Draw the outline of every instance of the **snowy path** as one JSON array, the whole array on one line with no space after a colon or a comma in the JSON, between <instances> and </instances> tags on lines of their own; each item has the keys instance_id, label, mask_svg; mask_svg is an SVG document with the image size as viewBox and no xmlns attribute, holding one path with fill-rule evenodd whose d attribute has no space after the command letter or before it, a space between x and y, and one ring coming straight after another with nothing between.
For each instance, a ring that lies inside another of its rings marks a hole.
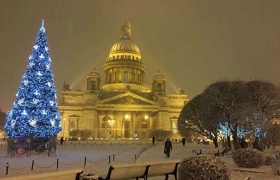
<instances>
[{"instance_id":1,"label":"snowy path","mask_svg":"<svg viewBox=\"0 0 280 180\"><path fill-rule=\"evenodd\" d=\"M26 175L31 174L36 174L56 171L63 171L80 168L85 170L83 172L89 172L100 175L106 175L109 167L109 155L111 158L111 164L128 163L135 163L135 155L144 147L149 147L147 151L143 152L136 162L138 163L149 162L174 160L177 159L181 160L187 157L195 156L195 153L191 153L193 149L213 149L213 145L207 145L191 143L187 143L185 147L180 144L173 143L173 150L169 159L166 158L163 152L163 143L161 142L154 146L152 146L150 142L117 141L110 142L108 141L90 141L88 142L81 142L80 144L77 142L66 142L66 146L58 146L56 156L51 157L34 155L30 157L11 157L6 155L6 147L0 141L0 179L8 179L6 180L18 179L25 180ZM232 180L241 180L250 175L251 179L258 180L267 179L269 180L280 179L279 176L272 176L271 167L266 166L259 168L268 172L264 174L257 173L251 174L232 171ZM229 168L236 167L231 158L228 154L227 156L220 156L221 159L228 163ZM10 163L9 173L6 177L6 163ZM165 177L153 177L148 180L161 180ZM34 168L31 172L32 159L35 163ZM59 166L58 170L56 164L58 158L59 160ZM174 180L174 177L170 176L169 180ZM86 158L86 165L84 168L85 156ZM113 153L115 157L113 162ZM45 180L42 176L41 180ZM213 156L213 153L208 155Z\"/></svg>"},{"instance_id":2,"label":"snowy path","mask_svg":"<svg viewBox=\"0 0 280 180\"><path fill-rule=\"evenodd\" d=\"M47 155L31 155L31 157L11 157L6 154L6 147L2 142L0 145L0 177L7 177L15 176L19 175L34 174L42 172L57 171L57 159L58 161L58 171L81 168L85 169L94 170L95 169L107 171L109 165L109 156L112 163L121 163L135 162L135 154L141 150L141 148L146 147L148 143L144 143L138 142L137 143L131 142L115 142L111 144L110 142L81 142L80 145L77 141L72 143L67 141L65 146L58 146L57 149L56 156L47 157ZM6 165L7 161L9 164L9 171L7 176L6 175ZM34 169L31 171L32 162L34 159ZM85 156L86 158L86 167L84 168ZM115 162L113 162L113 155L115 155Z\"/></svg>"}]
</instances>

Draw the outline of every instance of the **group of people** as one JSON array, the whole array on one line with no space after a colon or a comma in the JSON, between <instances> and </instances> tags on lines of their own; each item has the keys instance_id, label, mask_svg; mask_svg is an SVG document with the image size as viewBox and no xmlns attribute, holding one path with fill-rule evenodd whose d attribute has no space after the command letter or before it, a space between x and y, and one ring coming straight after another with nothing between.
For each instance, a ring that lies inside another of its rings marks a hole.
<instances>
[{"instance_id":1,"label":"group of people","mask_svg":"<svg viewBox=\"0 0 280 180\"><path fill-rule=\"evenodd\" d=\"M169 158L170 157L170 153L172 150L172 143L170 139L168 138L167 138L164 144L164 153L166 154L166 158ZM248 143L246 142L245 137L242 137L240 140L240 147L242 148L246 148L248 147ZM260 149L260 141L258 137L257 137L253 145L253 148L258 149ZM185 146L186 142L186 138L184 136L181 140L183 146ZM153 145L155 145L155 140L156 140L154 136L153 135L152 140Z\"/></svg>"}]
</instances>

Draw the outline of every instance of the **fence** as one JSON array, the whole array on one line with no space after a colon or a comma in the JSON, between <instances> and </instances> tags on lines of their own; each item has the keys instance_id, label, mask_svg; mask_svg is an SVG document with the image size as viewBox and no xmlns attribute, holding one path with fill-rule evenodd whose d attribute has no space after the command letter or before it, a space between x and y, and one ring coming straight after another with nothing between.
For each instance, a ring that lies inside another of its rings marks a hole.
<instances>
[{"instance_id":1,"label":"fence","mask_svg":"<svg viewBox=\"0 0 280 180\"><path fill-rule=\"evenodd\" d=\"M6 164L5 170L5 174L8 175L10 170L17 171L28 170L32 171L36 168L46 169L47 168L54 168L57 170L62 166L70 166L76 165L82 167L84 167L92 165L96 165L98 166L106 164L119 163L136 162L141 155L143 153L149 149L149 148L153 147L152 144L145 142L146 143L140 142L135 142L129 143L121 142L117 143L107 142L83 142L85 143L79 142L68 142L62 145L65 147L65 146L74 148L78 147L95 146L105 147L106 146L127 146L134 145L139 146L144 145L134 156L130 152L128 157L125 153L125 158L120 154L112 154L105 158L98 161L94 161L86 157L85 157L79 161L75 162L68 163L64 162L59 159L56 159L56 161L48 163L46 166L46 164L42 165L43 164L38 163L33 160L28 164L22 167L13 167L8 161ZM124 153L126 152L121 152Z\"/></svg>"}]
</instances>

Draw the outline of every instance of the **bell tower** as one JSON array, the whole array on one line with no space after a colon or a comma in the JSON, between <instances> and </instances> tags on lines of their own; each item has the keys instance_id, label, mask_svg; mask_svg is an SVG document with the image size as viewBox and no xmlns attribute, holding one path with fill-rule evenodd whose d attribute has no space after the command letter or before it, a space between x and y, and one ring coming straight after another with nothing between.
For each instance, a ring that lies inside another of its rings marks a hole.
<instances>
[{"instance_id":1,"label":"bell tower","mask_svg":"<svg viewBox=\"0 0 280 180\"><path fill-rule=\"evenodd\" d=\"M166 95L166 78L161 74L159 70L158 69L158 73L157 73L153 76L152 83L152 90L153 94L157 96L158 95Z\"/></svg>"},{"instance_id":2,"label":"bell tower","mask_svg":"<svg viewBox=\"0 0 280 180\"><path fill-rule=\"evenodd\" d=\"M87 90L89 91L98 92L100 89L100 76L98 72L97 72L95 67L93 67L93 69L87 76Z\"/></svg>"},{"instance_id":3,"label":"bell tower","mask_svg":"<svg viewBox=\"0 0 280 180\"><path fill-rule=\"evenodd\" d=\"M130 40L131 38L131 24L130 26L129 22L125 21L123 25L121 27L121 32L120 39L126 39Z\"/></svg>"}]
</instances>

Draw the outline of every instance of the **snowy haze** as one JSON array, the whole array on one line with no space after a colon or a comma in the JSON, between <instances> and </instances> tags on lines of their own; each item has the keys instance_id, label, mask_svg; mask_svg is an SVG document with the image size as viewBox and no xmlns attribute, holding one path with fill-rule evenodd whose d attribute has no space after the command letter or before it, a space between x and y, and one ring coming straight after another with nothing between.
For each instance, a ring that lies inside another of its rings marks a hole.
<instances>
[{"instance_id":1,"label":"snowy haze","mask_svg":"<svg viewBox=\"0 0 280 180\"><path fill-rule=\"evenodd\" d=\"M147 68L145 79L146 84L151 85L151 78L158 70L166 76L169 93L175 93L178 88L185 88L190 99L201 92L210 84L219 80L250 80L259 79L279 84L280 50L280 0L263 1L239 0L234 1L212 0L199 1L195 0L140 0L106 0L102 1L84 0L80 1L72 0L50 0L40 1L36 0L20 1L0 0L0 106L3 111L10 110L27 64L42 20L45 19L46 34L49 40L50 54L58 96L64 81L70 84L71 88L75 90L84 90L86 85L86 75L95 67L102 77L102 83L104 79L103 67L112 45L119 40L120 28L124 21L129 21L132 26L132 41L139 46L143 60Z\"/></svg>"}]
</instances>

